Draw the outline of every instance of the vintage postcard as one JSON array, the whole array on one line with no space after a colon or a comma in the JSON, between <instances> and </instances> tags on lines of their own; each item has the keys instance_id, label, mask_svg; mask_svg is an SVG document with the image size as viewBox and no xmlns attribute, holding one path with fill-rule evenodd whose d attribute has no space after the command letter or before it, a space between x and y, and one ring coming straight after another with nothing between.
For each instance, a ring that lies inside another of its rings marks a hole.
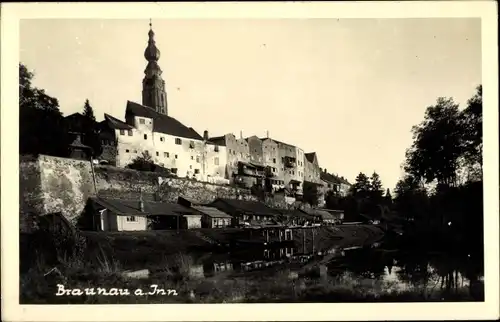
<instances>
[{"instance_id":1,"label":"vintage postcard","mask_svg":"<svg viewBox=\"0 0 500 322\"><path fill-rule=\"evenodd\" d=\"M2 4L2 318L7 321L298 320L486 319L499 317L498 234L498 81L496 4L492 2L452 2L238 3L101 3Z\"/></svg>"}]
</instances>

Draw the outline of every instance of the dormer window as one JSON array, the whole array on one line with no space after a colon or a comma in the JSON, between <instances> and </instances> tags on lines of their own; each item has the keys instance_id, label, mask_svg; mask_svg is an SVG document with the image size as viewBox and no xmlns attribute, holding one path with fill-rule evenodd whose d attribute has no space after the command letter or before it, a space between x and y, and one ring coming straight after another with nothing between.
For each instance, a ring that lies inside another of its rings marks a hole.
<instances>
[{"instance_id":1,"label":"dormer window","mask_svg":"<svg viewBox=\"0 0 500 322\"><path fill-rule=\"evenodd\" d=\"M180 138L176 138L175 140L175 144L180 145L182 144L182 142Z\"/></svg>"},{"instance_id":2,"label":"dormer window","mask_svg":"<svg viewBox=\"0 0 500 322\"><path fill-rule=\"evenodd\" d=\"M130 128L128 131L128 136L132 136L133 134L132 130Z\"/></svg>"},{"instance_id":3,"label":"dormer window","mask_svg":"<svg viewBox=\"0 0 500 322\"><path fill-rule=\"evenodd\" d=\"M120 135L125 135L125 130L121 129L120 130Z\"/></svg>"},{"instance_id":4,"label":"dormer window","mask_svg":"<svg viewBox=\"0 0 500 322\"><path fill-rule=\"evenodd\" d=\"M189 148L194 149L195 146L194 141L190 141Z\"/></svg>"}]
</instances>

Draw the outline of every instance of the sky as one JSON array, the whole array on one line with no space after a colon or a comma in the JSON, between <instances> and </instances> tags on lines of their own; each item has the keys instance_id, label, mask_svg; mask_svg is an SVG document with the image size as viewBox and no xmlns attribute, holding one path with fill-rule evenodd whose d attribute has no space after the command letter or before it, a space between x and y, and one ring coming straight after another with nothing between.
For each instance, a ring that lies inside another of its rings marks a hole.
<instances>
[{"instance_id":1,"label":"sky","mask_svg":"<svg viewBox=\"0 0 500 322\"><path fill-rule=\"evenodd\" d=\"M423 18L415 19L185 19L152 20L156 43L161 53L159 62L166 85L170 115L201 133L207 129L211 137L233 132L237 136L266 136L298 146L308 152L317 152L320 167L353 181L361 171L370 176L375 170L380 176L384 187L392 190L402 174L401 168L406 150L412 143L411 128L423 120L426 107L433 105L438 97L452 97L463 108L481 81L481 19L463 18ZM85 99L89 99L98 120L102 120L104 112L124 120L127 99L141 104L142 79L147 62L144 57L150 20L116 19L32 19L20 21L20 61L36 74L33 84L59 100L60 108L64 115L82 111Z\"/></svg>"}]
</instances>

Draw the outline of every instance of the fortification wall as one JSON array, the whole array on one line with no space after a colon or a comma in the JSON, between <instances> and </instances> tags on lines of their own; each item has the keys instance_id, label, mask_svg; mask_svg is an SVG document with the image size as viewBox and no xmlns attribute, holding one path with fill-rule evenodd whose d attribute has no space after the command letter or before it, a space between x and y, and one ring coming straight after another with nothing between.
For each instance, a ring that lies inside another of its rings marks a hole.
<instances>
[{"instance_id":1,"label":"fortification wall","mask_svg":"<svg viewBox=\"0 0 500 322\"><path fill-rule=\"evenodd\" d=\"M160 174L106 166L91 166L90 162L81 160L41 155L37 158L21 158L20 163L20 212L32 212L43 214L54 212L61 212L70 222L75 222L84 209L89 197L94 196L98 193L100 196L121 199L138 199L142 191L144 199L176 202L179 195L201 203L208 203L219 197L236 199L257 200L251 195L249 190L228 186L206 183L183 178L163 178Z\"/></svg>"}]
</instances>

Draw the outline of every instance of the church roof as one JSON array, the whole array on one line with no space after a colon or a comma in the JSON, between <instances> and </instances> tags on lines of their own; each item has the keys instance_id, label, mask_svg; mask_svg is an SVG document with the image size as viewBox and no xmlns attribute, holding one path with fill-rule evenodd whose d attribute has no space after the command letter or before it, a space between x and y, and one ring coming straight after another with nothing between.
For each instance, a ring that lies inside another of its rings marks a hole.
<instances>
[{"instance_id":1,"label":"church roof","mask_svg":"<svg viewBox=\"0 0 500 322\"><path fill-rule=\"evenodd\" d=\"M174 118L157 112L151 108L131 101L127 101L126 114L130 114L141 117L149 118L153 119L153 131L183 138L186 138L198 140L203 140L203 138L192 128L186 126L176 119Z\"/></svg>"}]
</instances>

